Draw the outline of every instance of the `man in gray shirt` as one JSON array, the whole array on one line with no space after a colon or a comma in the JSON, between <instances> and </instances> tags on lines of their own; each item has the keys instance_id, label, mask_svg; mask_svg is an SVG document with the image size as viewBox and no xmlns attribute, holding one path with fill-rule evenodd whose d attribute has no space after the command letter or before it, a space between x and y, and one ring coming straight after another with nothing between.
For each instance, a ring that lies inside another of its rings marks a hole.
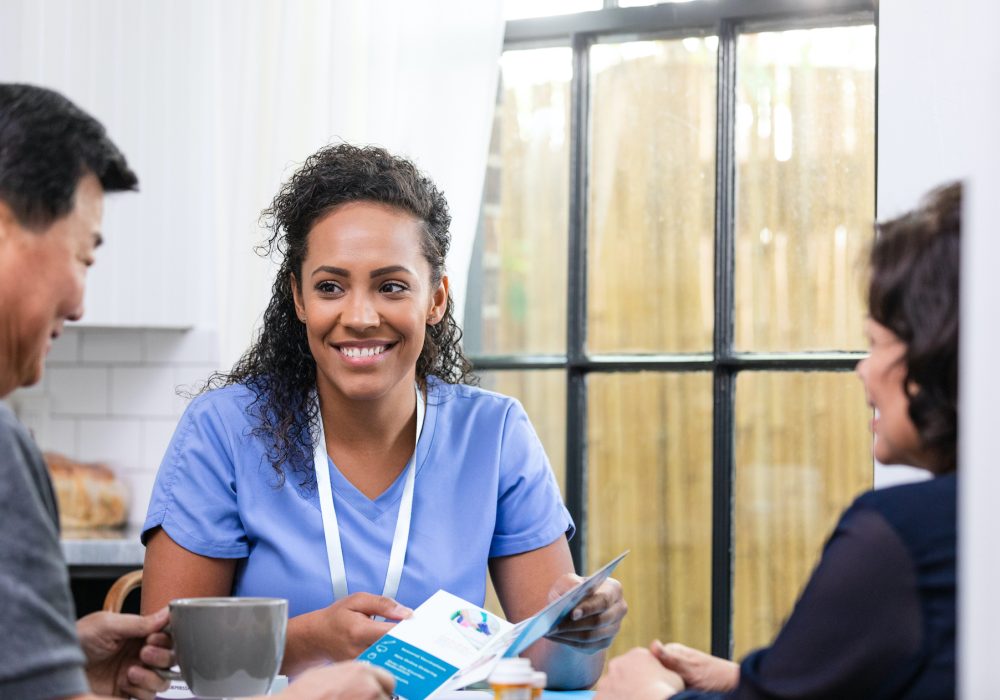
<instances>
[{"instance_id":1,"label":"man in gray shirt","mask_svg":"<svg viewBox=\"0 0 1000 700\"><path fill-rule=\"evenodd\" d=\"M0 84L0 400L17 387L38 382L51 340L61 332L64 321L80 318L85 274L98 242L104 192L134 189L138 180L119 151L108 139L102 126L59 94L33 86ZM146 617L98 612L76 621L66 565L59 546L58 517L53 490L40 451L6 406L0 403L0 632L0 696L6 700L76 697L94 692L148 699L168 685L152 669L172 664L169 637L161 631L169 618L165 609Z\"/></svg>"},{"instance_id":2,"label":"man in gray shirt","mask_svg":"<svg viewBox=\"0 0 1000 700\"><path fill-rule=\"evenodd\" d=\"M73 602L70 596L67 571L59 555L56 506L52 490L36 447L5 405L0 402L0 532L4 533L0 552L0 624L5 634L0 657L0 688L4 697L57 697L87 692L88 685L83 671L85 659L75 637Z\"/></svg>"},{"instance_id":3,"label":"man in gray shirt","mask_svg":"<svg viewBox=\"0 0 1000 700\"><path fill-rule=\"evenodd\" d=\"M5 405L0 403L0 572L0 627L6 637L0 644L0 698L55 698L86 694L90 688L109 694L124 690L138 697L152 697L152 688L142 688L140 683L163 687L166 683L138 667L131 671L121 664L139 662L135 656L144 638L163 626L166 620L165 610L149 618L101 613L83 618L76 627L67 569L58 544L58 518L54 494L39 450ZM110 640L110 655L102 659L101 645ZM163 664L169 663L169 651L161 649L158 656ZM90 646L88 657L81 648L81 642ZM166 643L165 635L159 635L160 643ZM140 685L129 682L133 675Z\"/></svg>"},{"instance_id":4,"label":"man in gray shirt","mask_svg":"<svg viewBox=\"0 0 1000 700\"><path fill-rule=\"evenodd\" d=\"M85 275L101 239L100 230L104 193L135 189L138 180L99 122L57 93L39 87L0 83L0 401L19 386L33 385L40 379L46 354L66 321L81 318ZM172 665L171 639L163 630L169 618L166 608L147 616L98 612L76 620L65 561L60 548L56 500L40 451L9 409L0 402L0 635L0 700L43 700L92 698L92 693L150 700L168 685L154 670ZM344 663L308 672L281 695L287 700L389 700L394 682L385 671L357 663Z\"/></svg>"}]
</instances>

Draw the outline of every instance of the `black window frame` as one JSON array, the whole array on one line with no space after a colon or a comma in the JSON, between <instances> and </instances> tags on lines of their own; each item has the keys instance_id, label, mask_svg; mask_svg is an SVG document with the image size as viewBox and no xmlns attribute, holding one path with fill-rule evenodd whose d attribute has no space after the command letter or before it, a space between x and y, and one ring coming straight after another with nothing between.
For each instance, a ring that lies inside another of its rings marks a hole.
<instances>
[{"instance_id":1,"label":"black window frame","mask_svg":"<svg viewBox=\"0 0 1000 700\"><path fill-rule=\"evenodd\" d=\"M566 503L577 524L577 536L569 543L577 571L587 571L587 377L592 373L653 371L670 372L710 372L713 376L711 611L711 652L717 656L732 657L733 645L734 534L733 530L735 459L735 383L740 371L851 371L866 353L850 351L818 352L737 352L734 347L735 209L735 119L737 76L737 43L740 33L873 23L878 31L877 5L870 0L719 0L625 8L615 7L615 0L605 0L605 9L569 15L509 21L505 28L504 50L571 46L573 54L569 135L570 143L567 320L566 354L476 354L471 359L476 371L563 369L566 373ZM714 256L714 325L712 353L587 354L586 343L590 71L589 50L596 42L701 34L718 35Z\"/></svg>"}]
</instances>

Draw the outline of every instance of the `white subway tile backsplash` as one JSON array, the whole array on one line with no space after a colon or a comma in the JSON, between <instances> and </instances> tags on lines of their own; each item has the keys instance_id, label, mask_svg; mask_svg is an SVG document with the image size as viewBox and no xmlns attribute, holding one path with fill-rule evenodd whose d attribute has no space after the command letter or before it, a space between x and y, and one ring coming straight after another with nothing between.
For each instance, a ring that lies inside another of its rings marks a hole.
<instances>
[{"instance_id":1,"label":"white subway tile backsplash","mask_svg":"<svg viewBox=\"0 0 1000 700\"><path fill-rule=\"evenodd\" d=\"M107 415L109 406L109 372L107 368L99 367L53 367L48 369L47 392L50 398L50 405L53 415L70 414L86 416Z\"/></svg>"},{"instance_id":2,"label":"white subway tile backsplash","mask_svg":"<svg viewBox=\"0 0 1000 700\"><path fill-rule=\"evenodd\" d=\"M184 331L160 330L146 330L143 335L144 361L152 363L186 363L215 365L218 361L219 352L216 332L195 329Z\"/></svg>"},{"instance_id":3,"label":"white subway tile backsplash","mask_svg":"<svg viewBox=\"0 0 1000 700\"><path fill-rule=\"evenodd\" d=\"M136 363L142 360L142 331L129 329L96 329L83 331L80 340L80 359L85 363Z\"/></svg>"},{"instance_id":4,"label":"white subway tile backsplash","mask_svg":"<svg viewBox=\"0 0 1000 700\"><path fill-rule=\"evenodd\" d=\"M177 419L145 419L143 423L141 466L154 473L158 468L164 455L178 423Z\"/></svg>"},{"instance_id":5,"label":"white subway tile backsplash","mask_svg":"<svg viewBox=\"0 0 1000 700\"><path fill-rule=\"evenodd\" d=\"M54 340L50 351L47 358L47 362L77 362L79 358L79 348L81 331L70 328L65 328L63 333L56 339Z\"/></svg>"},{"instance_id":6,"label":"white subway tile backsplash","mask_svg":"<svg viewBox=\"0 0 1000 700\"><path fill-rule=\"evenodd\" d=\"M106 462L125 480L133 495L129 523L142 523L157 469L189 398L177 396L178 386L194 392L218 366L217 333L203 330L183 331L131 329L69 328L53 344L42 381L32 387L20 389L10 397L12 406L20 402L24 415L32 421L40 447L78 460Z\"/></svg>"},{"instance_id":7,"label":"white subway tile backsplash","mask_svg":"<svg viewBox=\"0 0 1000 700\"><path fill-rule=\"evenodd\" d=\"M107 464L119 472L128 469L136 469L140 467L141 452L140 447L141 421L132 419L109 419L80 419L78 430L78 449L77 458L83 461L99 461Z\"/></svg>"},{"instance_id":8,"label":"white subway tile backsplash","mask_svg":"<svg viewBox=\"0 0 1000 700\"><path fill-rule=\"evenodd\" d=\"M77 419L59 418L49 418L47 436L38 440L39 444L44 451L56 452L68 457L75 457L77 453L77 427L78 423Z\"/></svg>"},{"instance_id":9,"label":"white subway tile backsplash","mask_svg":"<svg viewBox=\"0 0 1000 700\"><path fill-rule=\"evenodd\" d=\"M117 367L111 368L111 399L110 412L116 416L153 417L169 417L176 414L174 397L175 391L174 368L167 365L157 366Z\"/></svg>"},{"instance_id":10,"label":"white subway tile backsplash","mask_svg":"<svg viewBox=\"0 0 1000 700\"><path fill-rule=\"evenodd\" d=\"M128 521L130 525L140 526L144 521L150 497L155 480L155 472L135 470L123 470L116 473L125 484L129 492L130 503Z\"/></svg>"}]
</instances>

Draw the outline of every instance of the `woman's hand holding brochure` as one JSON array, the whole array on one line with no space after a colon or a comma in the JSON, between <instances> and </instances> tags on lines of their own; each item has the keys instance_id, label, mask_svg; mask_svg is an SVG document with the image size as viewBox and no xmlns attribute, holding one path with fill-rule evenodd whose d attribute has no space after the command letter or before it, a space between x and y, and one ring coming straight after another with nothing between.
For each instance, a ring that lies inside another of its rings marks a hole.
<instances>
[{"instance_id":1,"label":"woman's hand holding brochure","mask_svg":"<svg viewBox=\"0 0 1000 700\"><path fill-rule=\"evenodd\" d=\"M544 636L549 639L578 649L587 653L595 653L607 648L612 643L620 628L622 619L627 611L621 584L616 579L607 579L594 589L559 622L557 626ZM585 582L584 578L574 574L567 574L557 580L549 594L550 600L555 601L577 586Z\"/></svg>"},{"instance_id":2,"label":"woman's hand holding brochure","mask_svg":"<svg viewBox=\"0 0 1000 700\"><path fill-rule=\"evenodd\" d=\"M620 624L620 616L613 606L625 606L619 582L608 580L611 574L628 552L626 550L588 577L582 578L572 574L565 575L554 584L550 596L550 603L540 611L516 626L520 631L515 640L505 652L504 656L516 656L540 638L547 636L563 643L594 652L606 648L611 642ZM618 618L619 622L609 626L605 621Z\"/></svg>"},{"instance_id":3,"label":"woman's hand holding brochure","mask_svg":"<svg viewBox=\"0 0 1000 700\"><path fill-rule=\"evenodd\" d=\"M624 606L619 583L607 580L627 551L587 578L564 576L553 587L553 599L541 611L513 626L484 610L444 591L439 591L362 654L360 659L387 669L397 678L397 694L408 700L421 700L484 680L499 659L518 655L542 637L549 636L583 650L596 652L608 646L618 627L623 611L615 606Z\"/></svg>"}]
</instances>

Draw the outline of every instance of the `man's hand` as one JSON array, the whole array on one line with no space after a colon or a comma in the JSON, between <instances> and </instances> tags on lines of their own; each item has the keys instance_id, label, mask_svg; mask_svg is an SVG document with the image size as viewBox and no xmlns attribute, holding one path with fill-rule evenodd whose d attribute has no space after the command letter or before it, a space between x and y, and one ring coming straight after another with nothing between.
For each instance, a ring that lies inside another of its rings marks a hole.
<instances>
[{"instance_id":1,"label":"man's hand","mask_svg":"<svg viewBox=\"0 0 1000 700\"><path fill-rule=\"evenodd\" d=\"M664 700L683 690L685 686L680 676L664 667L656 657L647 649L637 647L610 661L607 670L597 684L594 700Z\"/></svg>"},{"instance_id":2,"label":"man's hand","mask_svg":"<svg viewBox=\"0 0 1000 700\"><path fill-rule=\"evenodd\" d=\"M87 661L86 672L92 691L97 694L118 697L133 697L142 700L153 700L157 691L166 690L168 682L160 677L152 668L168 668L175 663L171 637L163 630L169 620L169 612L166 607L148 616L99 612L88 615L77 621L77 633Z\"/></svg>"}]
</instances>

